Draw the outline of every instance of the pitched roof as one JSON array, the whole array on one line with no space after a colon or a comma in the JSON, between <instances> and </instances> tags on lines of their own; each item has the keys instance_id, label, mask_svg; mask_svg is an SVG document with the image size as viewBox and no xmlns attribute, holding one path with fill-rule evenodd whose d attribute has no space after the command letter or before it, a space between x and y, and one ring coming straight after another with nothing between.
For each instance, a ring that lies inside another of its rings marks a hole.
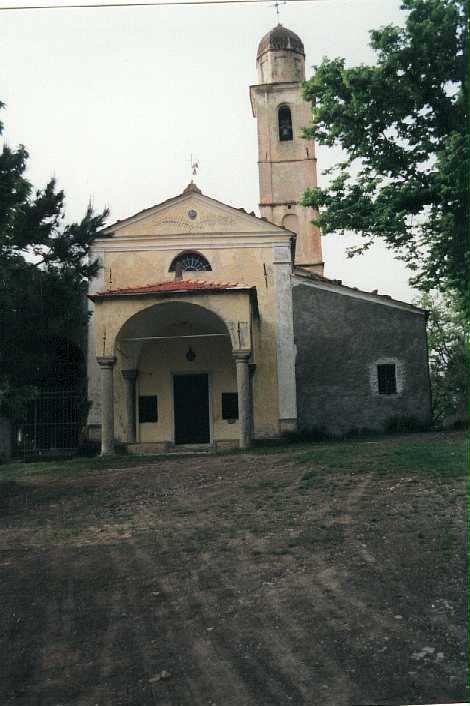
<instances>
[{"instance_id":1,"label":"pitched roof","mask_svg":"<svg viewBox=\"0 0 470 706\"><path fill-rule=\"evenodd\" d=\"M174 280L165 282L132 287L103 290L88 296L92 300L96 299L125 296L132 296L151 295L163 293L170 293L202 291L250 290L254 288L237 282L214 282L203 280Z\"/></svg>"},{"instance_id":2,"label":"pitched roof","mask_svg":"<svg viewBox=\"0 0 470 706\"><path fill-rule=\"evenodd\" d=\"M302 279L312 280L346 290L353 295L356 293L360 295L365 295L374 299L379 303L384 304L390 303L426 315L427 311L415 305L392 298L390 295L378 294L378 290L374 290L369 292L355 287L351 287L343 284L341 280L331 279L319 274L313 272L299 265L294 266L293 275Z\"/></svg>"},{"instance_id":3,"label":"pitched roof","mask_svg":"<svg viewBox=\"0 0 470 706\"><path fill-rule=\"evenodd\" d=\"M290 233L290 231L269 221L266 217L257 216L254 211L248 212L242 207L235 207L213 198L204 194L194 182L190 182L181 193L167 199L144 209L123 219L119 219L99 230L98 237L107 237L113 234L114 229L118 228L135 219L142 217L143 215L163 206L167 206L189 196L193 195L201 196L205 199L213 203L236 211L256 220L261 221L270 225L277 229L286 231ZM296 234L292 233L293 237Z\"/></svg>"}]
</instances>

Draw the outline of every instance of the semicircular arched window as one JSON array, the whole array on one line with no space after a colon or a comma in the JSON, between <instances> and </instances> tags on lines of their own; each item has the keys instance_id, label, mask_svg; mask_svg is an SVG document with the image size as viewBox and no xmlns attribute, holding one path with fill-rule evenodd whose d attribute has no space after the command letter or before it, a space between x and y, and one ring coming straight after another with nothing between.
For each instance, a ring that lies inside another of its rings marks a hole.
<instances>
[{"instance_id":1,"label":"semicircular arched window","mask_svg":"<svg viewBox=\"0 0 470 706\"><path fill-rule=\"evenodd\" d=\"M286 105L281 105L278 110L278 116L279 138L280 141L292 141L293 139L292 117L290 108Z\"/></svg>"},{"instance_id":2,"label":"semicircular arched window","mask_svg":"<svg viewBox=\"0 0 470 706\"><path fill-rule=\"evenodd\" d=\"M211 271L212 268L206 258L197 252L184 252L175 257L172 262L169 269L170 272L183 271Z\"/></svg>"}]
</instances>

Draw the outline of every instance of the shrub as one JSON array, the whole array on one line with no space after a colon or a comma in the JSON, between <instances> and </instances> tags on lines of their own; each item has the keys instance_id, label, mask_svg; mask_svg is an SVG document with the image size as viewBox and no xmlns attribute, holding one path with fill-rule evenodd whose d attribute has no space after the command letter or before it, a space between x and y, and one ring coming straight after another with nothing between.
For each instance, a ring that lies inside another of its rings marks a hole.
<instances>
[{"instance_id":1,"label":"shrub","mask_svg":"<svg viewBox=\"0 0 470 706\"><path fill-rule=\"evenodd\" d=\"M427 429L427 425L423 422L412 416L404 415L397 415L389 419L386 425L386 431L394 433L401 433L425 431Z\"/></svg>"}]
</instances>

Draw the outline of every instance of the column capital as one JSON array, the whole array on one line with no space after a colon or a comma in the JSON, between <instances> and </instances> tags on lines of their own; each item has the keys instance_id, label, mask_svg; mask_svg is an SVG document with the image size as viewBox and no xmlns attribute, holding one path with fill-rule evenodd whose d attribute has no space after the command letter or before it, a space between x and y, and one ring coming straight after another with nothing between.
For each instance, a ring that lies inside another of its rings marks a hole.
<instances>
[{"instance_id":1,"label":"column capital","mask_svg":"<svg viewBox=\"0 0 470 706\"><path fill-rule=\"evenodd\" d=\"M137 379L138 371L135 369L126 369L121 371L123 378L127 380L134 381Z\"/></svg>"},{"instance_id":2,"label":"column capital","mask_svg":"<svg viewBox=\"0 0 470 706\"><path fill-rule=\"evenodd\" d=\"M247 362L251 354L251 351L247 350L234 350L233 349L232 354L236 361L245 361Z\"/></svg>"},{"instance_id":3,"label":"column capital","mask_svg":"<svg viewBox=\"0 0 470 706\"><path fill-rule=\"evenodd\" d=\"M103 357L98 357L96 358L98 365L102 368L113 368L114 365L117 359L113 356L101 356Z\"/></svg>"}]
</instances>

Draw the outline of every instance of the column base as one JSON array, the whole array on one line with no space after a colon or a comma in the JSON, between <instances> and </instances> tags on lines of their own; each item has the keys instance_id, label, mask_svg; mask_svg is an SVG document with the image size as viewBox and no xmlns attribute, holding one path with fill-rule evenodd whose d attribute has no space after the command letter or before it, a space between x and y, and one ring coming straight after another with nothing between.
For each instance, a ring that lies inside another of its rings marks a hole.
<instances>
[{"instance_id":1,"label":"column base","mask_svg":"<svg viewBox=\"0 0 470 706\"><path fill-rule=\"evenodd\" d=\"M88 424L87 429L87 440L93 442L101 442L101 424Z\"/></svg>"},{"instance_id":2,"label":"column base","mask_svg":"<svg viewBox=\"0 0 470 706\"><path fill-rule=\"evenodd\" d=\"M296 432L298 428L297 419L293 418L291 419L279 419L279 428L280 434Z\"/></svg>"}]
</instances>

